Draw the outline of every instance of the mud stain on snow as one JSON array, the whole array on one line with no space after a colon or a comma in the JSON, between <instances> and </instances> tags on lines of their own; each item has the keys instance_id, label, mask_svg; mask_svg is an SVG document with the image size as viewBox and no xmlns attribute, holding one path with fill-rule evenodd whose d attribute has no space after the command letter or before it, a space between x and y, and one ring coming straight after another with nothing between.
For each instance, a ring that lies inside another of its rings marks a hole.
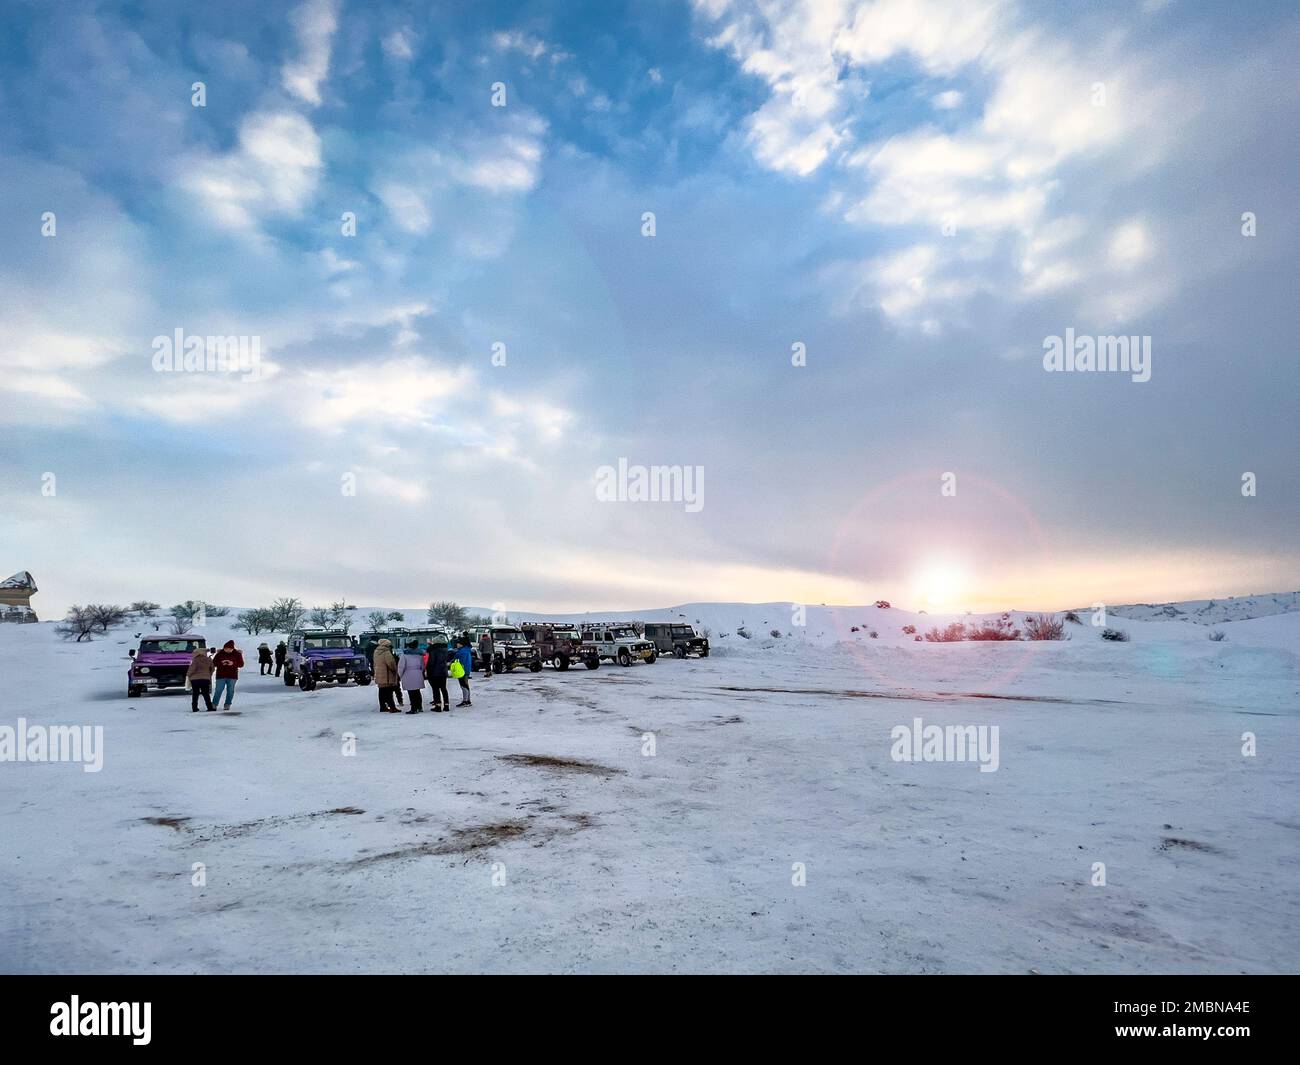
<instances>
[{"instance_id":1,"label":"mud stain on snow","mask_svg":"<svg viewBox=\"0 0 1300 1065\"><path fill-rule=\"evenodd\" d=\"M146 823L162 827L168 827L178 832L187 831L186 823L192 819L185 817L155 816L157 817L147 817L140 819Z\"/></svg>"},{"instance_id":2,"label":"mud stain on snow","mask_svg":"<svg viewBox=\"0 0 1300 1065\"><path fill-rule=\"evenodd\" d=\"M444 837L373 854L364 854L343 864L343 868L355 870L386 862L428 857L468 855L510 842L526 842L540 848L557 837L569 835L590 827L595 823L586 813L561 814L561 824L544 824L532 813L525 819L502 820L454 828Z\"/></svg>"},{"instance_id":3,"label":"mud stain on snow","mask_svg":"<svg viewBox=\"0 0 1300 1065\"><path fill-rule=\"evenodd\" d=\"M1194 840L1167 836L1162 838L1158 850L1166 852L1176 850L1187 850L1218 855L1225 853L1214 846Z\"/></svg>"},{"instance_id":4,"label":"mud stain on snow","mask_svg":"<svg viewBox=\"0 0 1300 1065\"><path fill-rule=\"evenodd\" d=\"M624 770L580 760L532 754L497 755L498 760L514 765L546 769L554 771L607 777L624 773Z\"/></svg>"},{"instance_id":5,"label":"mud stain on snow","mask_svg":"<svg viewBox=\"0 0 1300 1065\"><path fill-rule=\"evenodd\" d=\"M797 689L768 687L720 686L711 690L730 692L790 694L844 698L882 699L890 700L944 702L963 699L980 699L1038 703L1077 704L1082 702L1093 703L1113 703L1117 700L1079 700L1063 697L1001 694L974 692L931 692L923 691L895 692L846 689Z\"/></svg>"}]
</instances>

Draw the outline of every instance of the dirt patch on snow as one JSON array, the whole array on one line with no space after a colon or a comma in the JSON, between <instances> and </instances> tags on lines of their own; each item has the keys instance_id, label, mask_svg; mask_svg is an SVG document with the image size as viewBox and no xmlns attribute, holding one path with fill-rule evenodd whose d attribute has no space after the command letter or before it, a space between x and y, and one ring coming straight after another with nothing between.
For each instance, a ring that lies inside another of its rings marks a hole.
<instances>
[{"instance_id":1,"label":"dirt patch on snow","mask_svg":"<svg viewBox=\"0 0 1300 1065\"><path fill-rule=\"evenodd\" d=\"M157 817L147 817L140 819L146 823L163 827L168 827L178 832L187 831L186 823L192 819L185 817L177 817L159 816Z\"/></svg>"},{"instance_id":2,"label":"dirt patch on snow","mask_svg":"<svg viewBox=\"0 0 1300 1065\"><path fill-rule=\"evenodd\" d=\"M547 769L555 771L608 777L624 773L624 770L580 760L533 754L498 755L498 760L514 765Z\"/></svg>"}]
</instances>

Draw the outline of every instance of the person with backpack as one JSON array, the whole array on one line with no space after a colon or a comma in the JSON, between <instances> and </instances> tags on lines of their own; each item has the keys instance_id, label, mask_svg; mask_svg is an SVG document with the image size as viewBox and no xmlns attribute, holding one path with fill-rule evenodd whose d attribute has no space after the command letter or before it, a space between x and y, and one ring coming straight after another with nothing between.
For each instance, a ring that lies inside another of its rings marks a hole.
<instances>
[{"instance_id":1,"label":"person with backpack","mask_svg":"<svg viewBox=\"0 0 1300 1065\"><path fill-rule=\"evenodd\" d=\"M280 678L287 656L287 644L282 640L277 645L274 651L275 671L275 676Z\"/></svg>"},{"instance_id":2,"label":"person with backpack","mask_svg":"<svg viewBox=\"0 0 1300 1065\"><path fill-rule=\"evenodd\" d=\"M409 697L410 709L405 712L409 714L417 714L422 712L422 691L425 681L425 664L416 641L409 641L406 646L405 650L398 663L398 670L400 685L406 692Z\"/></svg>"},{"instance_id":3,"label":"person with backpack","mask_svg":"<svg viewBox=\"0 0 1300 1065\"><path fill-rule=\"evenodd\" d=\"M229 640L211 661L216 677L212 698L214 705L220 703L224 693L225 701L224 710L231 710L235 688L240 670L245 664L242 652L237 649L233 640Z\"/></svg>"},{"instance_id":4,"label":"person with backpack","mask_svg":"<svg viewBox=\"0 0 1300 1065\"><path fill-rule=\"evenodd\" d=\"M272 653L267 643L261 642L258 647L259 675L270 675L272 670Z\"/></svg>"},{"instance_id":5,"label":"person with backpack","mask_svg":"<svg viewBox=\"0 0 1300 1065\"><path fill-rule=\"evenodd\" d=\"M398 663L392 651L392 644L388 638L379 639L374 652L373 663L373 679L378 688L379 710L386 713L398 713L402 712L394 705L394 693L398 686Z\"/></svg>"},{"instance_id":6,"label":"person with backpack","mask_svg":"<svg viewBox=\"0 0 1300 1065\"><path fill-rule=\"evenodd\" d=\"M426 662L426 675L432 690L432 712L450 712L449 696L447 690L448 668L448 649L445 643L429 644Z\"/></svg>"},{"instance_id":7,"label":"person with backpack","mask_svg":"<svg viewBox=\"0 0 1300 1065\"><path fill-rule=\"evenodd\" d=\"M194 651L185 677L191 688L192 712L198 712L198 699L201 694L206 706L206 710L210 712L215 709L210 695L212 683L211 679L214 668L205 648L197 647Z\"/></svg>"},{"instance_id":8,"label":"person with backpack","mask_svg":"<svg viewBox=\"0 0 1300 1065\"><path fill-rule=\"evenodd\" d=\"M458 708L471 706L469 677L472 671L472 652L469 636L461 636L457 642L457 647L449 665L449 675L457 679L462 691L462 701L457 704Z\"/></svg>"}]
</instances>

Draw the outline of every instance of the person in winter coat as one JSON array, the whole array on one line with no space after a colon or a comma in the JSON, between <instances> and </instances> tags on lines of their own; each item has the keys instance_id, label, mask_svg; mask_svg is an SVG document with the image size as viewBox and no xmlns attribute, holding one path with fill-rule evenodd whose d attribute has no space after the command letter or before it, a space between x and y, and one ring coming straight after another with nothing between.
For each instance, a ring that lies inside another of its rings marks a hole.
<instances>
[{"instance_id":1,"label":"person in winter coat","mask_svg":"<svg viewBox=\"0 0 1300 1065\"><path fill-rule=\"evenodd\" d=\"M242 652L237 649L233 640L225 642L222 649L212 659L216 680L212 696L214 704L220 704L224 692L225 700L224 710L231 710L236 683L239 671L245 664Z\"/></svg>"},{"instance_id":2,"label":"person in winter coat","mask_svg":"<svg viewBox=\"0 0 1300 1065\"><path fill-rule=\"evenodd\" d=\"M479 639L479 654L484 673L484 681L488 680L492 675L494 659L494 647L493 638L490 630L484 630Z\"/></svg>"},{"instance_id":3,"label":"person in winter coat","mask_svg":"<svg viewBox=\"0 0 1300 1065\"><path fill-rule=\"evenodd\" d=\"M201 694L206 706L206 710L210 712L215 709L210 696L211 682L214 666L205 648L195 648L185 677L191 688L192 712L198 712L198 699Z\"/></svg>"},{"instance_id":4,"label":"person in winter coat","mask_svg":"<svg viewBox=\"0 0 1300 1065\"><path fill-rule=\"evenodd\" d=\"M277 645L274 652L275 670L275 676L280 678L287 656L287 646L284 641L280 641Z\"/></svg>"},{"instance_id":5,"label":"person in winter coat","mask_svg":"<svg viewBox=\"0 0 1300 1065\"><path fill-rule=\"evenodd\" d=\"M268 645L264 642L258 645L259 675L270 675L272 664L272 654Z\"/></svg>"},{"instance_id":6,"label":"person in winter coat","mask_svg":"<svg viewBox=\"0 0 1300 1065\"><path fill-rule=\"evenodd\" d=\"M447 690L448 666L448 650L446 644L429 644L426 664L426 675L432 690L432 712L446 712L450 710L449 696Z\"/></svg>"},{"instance_id":7,"label":"person in winter coat","mask_svg":"<svg viewBox=\"0 0 1300 1065\"><path fill-rule=\"evenodd\" d=\"M471 705L469 680L472 670L472 654L469 636L462 636L457 642L457 648L454 654L454 658L459 661L464 671L463 675L459 679L459 683L462 690L462 701L456 705L460 707L467 707Z\"/></svg>"},{"instance_id":8,"label":"person in winter coat","mask_svg":"<svg viewBox=\"0 0 1300 1065\"><path fill-rule=\"evenodd\" d=\"M398 663L400 687L409 695L410 707L407 714L417 714L422 712L422 690L425 682L423 657L420 652L416 641L407 642L405 650Z\"/></svg>"},{"instance_id":9,"label":"person in winter coat","mask_svg":"<svg viewBox=\"0 0 1300 1065\"><path fill-rule=\"evenodd\" d=\"M394 702L394 693L398 686L398 663L392 651L392 644L388 638L379 639L374 652L373 663L374 681L378 687L379 708L381 712L400 713Z\"/></svg>"}]
</instances>

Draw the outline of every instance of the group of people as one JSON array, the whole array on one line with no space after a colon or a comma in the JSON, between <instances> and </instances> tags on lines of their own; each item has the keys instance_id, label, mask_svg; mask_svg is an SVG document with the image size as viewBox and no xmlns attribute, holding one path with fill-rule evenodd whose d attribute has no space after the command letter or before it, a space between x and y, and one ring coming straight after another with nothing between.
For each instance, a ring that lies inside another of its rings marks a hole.
<instances>
[{"instance_id":1,"label":"group of people","mask_svg":"<svg viewBox=\"0 0 1300 1065\"><path fill-rule=\"evenodd\" d=\"M454 649L442 644L433 644L422 654L416 641L408 642L400 655L395 654L391 639L379 639L374 652L373 674L378 690L379 710L385 713L401 713L402 692L406 692L410 705L407 714L423 713L423 690L427 682L432 690L431 712L448 712L451 708L447 687L449 677L458 680L461 690L461 699L457 708L471 706L469 678L474 661L468 636L457 639Z\"/></svg>"},{"instance_id":2,"label":"group of people","mask_svg":"<svg viewBox=\"0 0 1300 1065\"><path fill-rule=\"evenodd\" d=\"M441 644L430 645L426 652L421 652L417 642L408 642L400 655L395 654L390 639L379 640L374 653L373 676L378 689L379 710L386 713L402 713L403 691L409 698L408 714L423 713L423 693L426 683L432 690L431 712L448 712L451 708L447 687L448 678L457 680L462 691L458 708L471 706L469 677L473 669L473 655L469 635L456 639L454 648ZM231 709L240 669L245 665L242 653L231 639L220 650L198 647L194 652L185 676L191 690L191 712L198 712L198 703L201 697L208 711ZM259 675L269 675L274 661L274 676L280 676L285 664L287 645L282 640L273 652L264 641L258 648ZM490 633L480 640L480 653L485 664L484 678L490 677L493 652Z\"/></svg>"},{"instance_id":3,"label":"group of people","mask_svg":"<svg viewBox=\"0 0 1300 1065\"><path fill-rule=\"evenodd\" d=\"M194 652L187 670L186 678L191 688L191 712L198 712L198 700L202 697L208 712L216 710L224 695L225 702L223 710L231 710L239 670L245 665L242 653L235 646L234 641L230 640L218 651L211 648L197 647Z\"/></svg>"}]
</instances>

